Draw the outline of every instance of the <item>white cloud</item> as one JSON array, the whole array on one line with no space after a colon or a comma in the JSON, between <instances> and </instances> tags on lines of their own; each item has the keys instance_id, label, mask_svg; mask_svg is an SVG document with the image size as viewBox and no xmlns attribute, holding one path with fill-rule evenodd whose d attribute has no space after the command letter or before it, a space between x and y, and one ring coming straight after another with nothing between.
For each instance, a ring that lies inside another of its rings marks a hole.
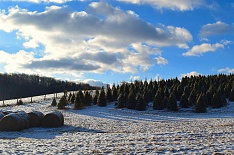
<instances>
[{"instance_id":1,"label":"white cloud","mask_svg":"<svg viewBox=\"0 0 234 155\"><path fill-rule=\"evenodd\" d=\"M202 43L204 44L198 45L193 46L191 50L190 50L185 53L183 53L183 56L200 56L204 54L205 53L210 52L214 52L218 49L220 48L224 48L224 46L225 44L218 43L214 44Z\"/></svg>"},{"instance_id":2,"label":"white cloud","mask_svg":"<svg viewBox=\"0 0 234 155\"><path fill-rule=\"evenodd\" d=\"M76 81L86 83L92 86L96 86L100 87L108 85L107 84L101 81L93 79L86 79L82 81L78 80Z\"/></svg>"},{"instance_id":3,"label":"white cloud","mask_svg":"<svg viewBox=\"0 0 234 155\"><path fill-rule=\"evenodd\" d=\"M156 63L160 65L164 65L168 64L168 60L167 60L164 58L160 56L155 58Z\"/></svg>"},{"instance_id":4,"label":"white cloud","mask_svg":"<svg viewBox=\"0 0 234 155\"><path fill-rule=\"evenodd\" d=\"M229 73L234 73L234 68L233 68L225 67L227 68L219 69L218 72L221 73L226 73L231 74Z\"/></svg>"},{"instance_id":5,"label":"white cloud","mask_svg":"<svg viewBox=\"0 0 234 155\"><path fill-rule=\"evenodd\" d=\"M187 77L185 76L189 77L193 76L197 76L201 75L201 74L195 71L191 71L193 72L182 74L181 73L181 77Z\"/></svg>"},{"instance_id":6,"label":"white cloud","mask_svg":"<svg viewBox=\"0 0 234 155\"><path fill-rule=\"evenodd\" d=\"M130 78L129 78L131 81L135 81L140 79L140 76L130 76Z\"/></svg>"},{"instance_id":7,"label":"white cloud","mask_svg":"<svg viewBox=\"0 0 234 155\"><path fill-rule=\"evenodd\" d=\"M72 1L73 0L13 0L11 1L21 2L25 2L38 3L43 3L41 2L50 3L56 3L60 4Z\"/></svg>"},{"instance_id":8,"label":"white cloud","mask_svg":"<svg viewBox=\"0 0 234 155\"><path fill-rule=\"evenodd\" d=\"M203 38L205 38L209 36L215 35L226 34L233 33L234 31L234 24L230 25L220 21L216 21L218 22L211 24L207 24L203 26L202 27L201 31L200 32L200 36Z\"/></svg>"},{"instance_id":9,"label":"white cloud","mask_svg":"<svg viewBox=\"0 0 234 155\"><path fill-rule=\"evenodd\" d=\"M199 7L205 4L204 0L117 0L119 1L128 3L139 4L144 4L151 5L157 9L167 9L183 11L192 10L195 8Z\"/></svg>"},{"instance_id":10,"label":"white cloud","mask_svg":"<svg viewBox=\"0 0 234 155\"><path fill-rule=\"evenodd\" d=\"M79 12L73 11L66 6L54 6L46 7L45 11L39 12L22 9L17 6L11 8L7 11L0 12L0 29L9 32L16 31L18 39L25 40L24 47L29 48L35 48L41 45L45 48L40 59L31 55L32 59L29 61L22 61L21 68L46 74L54 72L59 73L64 73L68 71L73 73L80 74L80 72L90 72L99 73L109 70L126 73L126 72L135 73L140 69L144 71L155 64L154 60L151 56L156 55L160 55L161 50L156 47L176 45L180 48L186 48L188 42L192 41L192 36L189 31L184 28L169 26L155 26L141 19L134 13L130 11L124 11L118 8L115 8L108 4L101 2L95 2L90 4L89 8L87 12L83 11ZM18 71L17 68L12 67L11 71ZM9 61L4 63L9 65ZM165 61L160 63L165 64Z\"/></svg>"},{"instance_id":11,"label":"white cloud","mask_svg":"<svg viewBox=\"0 0 234 155\"><path fill-rule=\"evenodd\" d=\"M23 46L26 48L35 48L39 47L38 41L36 41L32 39L27 42L23 43Z\"/></svg>"}]
</instances>

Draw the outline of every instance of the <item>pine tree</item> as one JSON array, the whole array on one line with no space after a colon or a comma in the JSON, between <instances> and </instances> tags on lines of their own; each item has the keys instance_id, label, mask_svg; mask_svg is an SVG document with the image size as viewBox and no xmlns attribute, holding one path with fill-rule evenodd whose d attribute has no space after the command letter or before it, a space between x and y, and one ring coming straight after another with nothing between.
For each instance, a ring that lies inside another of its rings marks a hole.
<instances>
[{"instance_id":1,"label":"pine tree","mask_svg":"<svg viewBox=\"0 0 234 155\"><path fill-rule=\"evenodd\" d=\"M52 101L51 106L57 106L57 102L55 98L55 96Z\"/></svg>"},{"instance_id":2,"label":"pine tree","mask_svg":"<svg viewBox=\"0 0 234 155\"><path fill-rule=\"evenodd\" d=\"M57 105L58 109L62 109L65 108L66 104L67 106L67 101L65 96L62 96L60 99L58 104Z\"/></svg>"},{"instance_id":3,"label":"pine tree","mask_svg":"<svg viewBox=\"0 0 234 155\"><path fill-rule=\"evenodd\" d=\"M86 91L84 97L85 106L91 106L92 101L92 97L88 91Z\"/></svg>"},{"instance_id":4,"label":"pine tree","mask_svg":"<svg viewBox=\"0 0 234 155\"><path fill-rule=\"evenodd\" d=\"M136 105L136 95L134 91L132 90L131 90L128 96L127 107L129 109L135 109Z\"/></svg>"},{"instance_id":5,"label":"pine tree","mask_svg":"<svg viewBox=\"0 0 234 155\"><path fill-rule=\"evenodd\" d=\"M150 101L149 96L149 95L146 89L144 89L143 94L143 98L147 104L148 102L149 104L149 99Z\"/></svg>"},{"instance_id":6,"label":"pine tree","mask_svg":"<svg viewBox=\"0 0 234 155\"><path fill-rule=\"evenodd\" d=\"M99 90L96 90L94 95L93 98L93 104L96 105L97 103L97 102L99 95Z\"/></svg>"},{"instance_id":7,"label":"pine tree","mask_svg":"<svg viewBox=\"0 0 234 155\"><path fill-rule=\"evenodd\" d=\"M224 94L221 99L222 104L223 106L227 106L227 104L228 104L226 99Z\"/></svg>"},{"instance_id":8,"label":"pine tree","mask_svg":"<svg viewBox=\"0 0 234 155\"><path fill-rule=\"evenodd\" d=\"M158 90L155 96L153 104L153 109L156 110L160 110L164 109L163 99L161 95L162 94L161 91L163 90L159 89Z\"/></svg>"},{"instance_id":9,"label":"pine tree","mask_svg":"<svg viewBox=\"0 0 234 155\"><path fill-rule=\"evenodd\" d=\"M118 102L116 108L125 108L126 106L126 102L128 102L124 99L126 98L124 93L121 93L118 98Z\"/></svg>"},{"instance_id":10,"label":"pine tree","mask_svg":"<svg viewBox=\"0 0 234 155\"><path fill-rule=\"evenodd\" d=\"M79 110L77 109L82 109L83 107L82 103L81 102L79 94L77 93L75 98L74 105L74 109Z\"/></svg>"},{"instance_id":11,"label":"pine tree","mask_svg":"<svg viewBox=\"0 0 234 155\"><path fill-rule=\"evenodd\" d=\"M180 101L180 106L183 108L188 108L189 106L189 102L187 96L186 97L185 93L183 93Z\"/></svg>"},{"instance_id":12,"label":"pine tree","mask_svg":"<svg viewBox=\"0 0 234 155\"><path fill-rule=\"evenodd\" d=\"M112 89L112 93L113 101L116 101L118 97L118 91L115 85L116 84L113 84Z\"/></svg>"},{"instance_id":13,"label":"pine tree","mask_svg":"<svg viewBox=\"0 0 234 155\"><path fill-rule=\"evenodd\" d=\"M75 101L75 94L73 92L71 99L70 98L70 103L74 103Z\"/></svg>"},{"instance_id":14,"label":"pine tree","mask_svg":"<svg viewBox=\"0 0 234 155\"><path fill-rule=\"evenodd\" d=\"M217 93L214 93L211 103L212 107L214 108L218 108L222 107L222 103L221 96L219 92L215 92Z\"/></svg>"},{"instance_id":15,"label":"pine tree","mask_svg":"<svg viewBox=\"0 0 234 155\"><path fill-rule=\"evenodd\" d=\"M146 110L146 104L144 99L142 95L140 93L139 95L138 93L137 98L136 110L142 111Z\"/></svg>"},{"instance_id":16,"label":"pine tree","mask_svg":"<svg viewBox=\"0 0 234 155\"><path fill-rule=\"evenodd\" d=\"M234 87L231 91L229 98L229 101L234 102Z\"/></svg>"},{"instance_id":17,"label":"pine tree","mask_svg":"<svg viewBox=\"0 0 234 155\"><path fill-rule=\"evenodd\" d=\"M82 107L85 107L85 104L84 95L81 89L80 91L79 89L78 93L80 100L80 101L82 105Z\"/></svg>"},{"instance_id":18,"label":"pine tree","mask_svg":"<svg viewBox=\"0 0 234 155\"><path fill-rule=\"evenodd\" d=\"M107 103L105 93L104 88L103 88L100 93L97 101L97 105L100 106L107 106Z\"/></svg>"},{"instance_id":19,"label":"pine tree","mask_svg":"<svg viewBox=\"0 0 234 155\"><path fill-rule=\"evenodd\" d=\"M173 91L170 95L167 107L168 111L178 111L178 108L176 99L174 95L174 93Z\"/></svg>"},{"instance_id":20,"label":"pine tree","mask_svg":"<svg viewBox=\"0 0 234 155\"><path fill-rule=\"evenodd\" d=\"M70 91L67 101L68 100L70 103L72 95Z\"/></svg>"},{"instance_id":21,"label":"pine tree","mask_svg":"<svg viewBox=\"0 0 234 155\"><path fill-rule=\"evenodd\" d=\"M196 109L194 109L196 113L205 113L206 111L206 105L204 101L204 95L202 94L200 94L196 103L195 108Z\"/></svg>"},{"instance_id":22,"label":"pine tree","mask_svg":"<svg viewBox=\"0 0 234 155\"><path fill-rule=\"evenodd\" d=\"M113 101L113 97L111 88L108 86L107 85L107 89L106 96L107 102L112 102Z\"/></svg>"},{"instance_id":23,"label":"pine tree","mask_svg":"<svg viewBox=\"0 0 234 155\"><path fill-rule=\"evenodd\" d=\"M167 97L166 96L163 98L163 102L164 108L167 107L169 101Z\"/></svg>"},{"instance_id":24,"label":"pine tree","mask_svg":"<svg viewBox=\"0 0 234 155\"><path fill-rule=\"evenodd\" d=\"M188 99L190 107L191 106L192 106L196 104L196 98L197 98L195 90L193 89L190 94Z\"/></svg>"},{"instance_id":25,"label":"pine tree","mask_svg":"<svg viewBox=\"0 0 234 155\"><path fill-rule=\"evenodd\" d=\"M21 99L15 104L18 105L23 105L23 101Z\"/></svg>"}]
</instances>

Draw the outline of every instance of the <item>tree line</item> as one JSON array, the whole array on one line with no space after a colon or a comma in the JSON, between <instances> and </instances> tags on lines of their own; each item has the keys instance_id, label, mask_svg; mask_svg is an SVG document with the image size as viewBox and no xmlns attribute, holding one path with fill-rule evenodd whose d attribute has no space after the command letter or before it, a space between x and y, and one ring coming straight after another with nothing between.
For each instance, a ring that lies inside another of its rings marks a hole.
<instances>
[{"instance_id":1,"label":"tree line","mask_svg":"<svg viewBox=\"0 0 234 155\"><path fill-rule=\"evenodd\" d=\"M154 80L146 81L123 82L117 85L113 84L112 87L108 86L105 89L97 90L91 95L91 92L87 91L84 92L80 91L75 94L70 94L64 97L63 100L67 104L62 104L61 108L70 103L74 103L74 109L81 109L92 104L100 106L106 106L108 102L116 101L116 108L124 108L140 110L146 110L149 104L152 103L153 109L158 110L177 111L183 108L192 108L194 112L206 112L207 107L215 108L219 108L227 105L230 101L234 101L234 75L219 74L219 75L198 76L184 77L180 80L177 78L165 80L163 79L158 81Z\"/></svg>"},{"instance_id":2,"label":"tree line","mask_svg":"<svg viewBox=\"0 0 234 155\"><path fill-rule=\"evenodd\" d=\"M0 100L2 101L10 99L18 99L28 97L43 95L57 93L64 92L64 90L71 91L83 90L87 90L96 89L96 87L91 87L89 84L81 83L78 84L74 82L58 80L54 78L35 75L19 74L1 74L0 72Z\"/></svg>"}]
</instances>

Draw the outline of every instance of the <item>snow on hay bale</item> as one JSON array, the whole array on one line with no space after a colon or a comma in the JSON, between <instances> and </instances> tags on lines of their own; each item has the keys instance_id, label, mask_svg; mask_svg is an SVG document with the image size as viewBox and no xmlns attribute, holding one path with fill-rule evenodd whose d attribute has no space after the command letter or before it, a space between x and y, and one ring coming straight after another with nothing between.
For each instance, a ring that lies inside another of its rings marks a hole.
<instances>
[{"instance_id":1,"label":"snow on hay bale","mask_svg":"<svg viewBox=\"0 0 234 155\"><path fill-rule=\"evenodd\" d=\"M29 127L37 127L41 126L42 121L44 117L44 114L42 112L38 111L33 111L29 113L28 112L30 122L29 125Z\"/></svg>"},{"instance_id":2,"label":"snow on hay bale","mask_svg":"<svg viewBox=\"0 0 234 155\"><path fill-rule=\"evenodd\" d=\"M7 115L11 113L15 113L13 111L5 110L7 111L3 111L4 115Z\"/></svg>"},{"instance_id":3,"label":"snow on hay bale","mask_svg":"<svg viewBox=\"0 0 234 155\"><path fill-rule=\"evenodd\" d=\"M63 125L64 123L64 117L62 113L58 111L54 111L54 112L49 113L45 115L42 121L42 127L59 127Z\"/></svg>"},{"instance_id":4,"label":"snow on hay bale","mask_svg":"<svg viewBox=\"0 0 234 155\"><path fill-rule=\"evenodd\" d=\"M19 131L25 129L29 127L29 117L27 113L23 111L19 111L17 112L8 114L3 117L0 121L0 131Z\"/></svg>"}]
</instances>

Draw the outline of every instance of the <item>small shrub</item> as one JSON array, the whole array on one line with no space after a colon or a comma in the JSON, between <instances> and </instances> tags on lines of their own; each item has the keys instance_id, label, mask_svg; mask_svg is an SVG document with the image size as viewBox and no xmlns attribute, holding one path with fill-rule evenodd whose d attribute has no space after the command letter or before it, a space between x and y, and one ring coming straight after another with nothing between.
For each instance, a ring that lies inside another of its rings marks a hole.
<instances>
[{"instance_id":1,"label":"small shrub","mask_svg":"<svg viewBox=\"0 0 234 155\"><path fill-rule=\"evenodd\" d=\"M55 98L55 96L52 101L51 106L57 106L57 102Z\"/></svg>"},{"instance_id":2,"label":"small shrub","mask_svg":"<svg viewBox=\"0 0 234 155\"><path fill-rule=\"evenodd\" d=\"M67 101L64 95L63 97L62 95L61 100L60 98L58 105L57 103L58 109L62 109L67 105Z\"/></svg>"},{"instance_id":3,"label":"small shrub","mask_svg":"<svg viewBox=\"0 0 234 155\"><path fill-rule=\"evenodd\" d=\"M18 105L23 105L23 101L21 99L15 104Z\"/></svg>"}]
</instances>

